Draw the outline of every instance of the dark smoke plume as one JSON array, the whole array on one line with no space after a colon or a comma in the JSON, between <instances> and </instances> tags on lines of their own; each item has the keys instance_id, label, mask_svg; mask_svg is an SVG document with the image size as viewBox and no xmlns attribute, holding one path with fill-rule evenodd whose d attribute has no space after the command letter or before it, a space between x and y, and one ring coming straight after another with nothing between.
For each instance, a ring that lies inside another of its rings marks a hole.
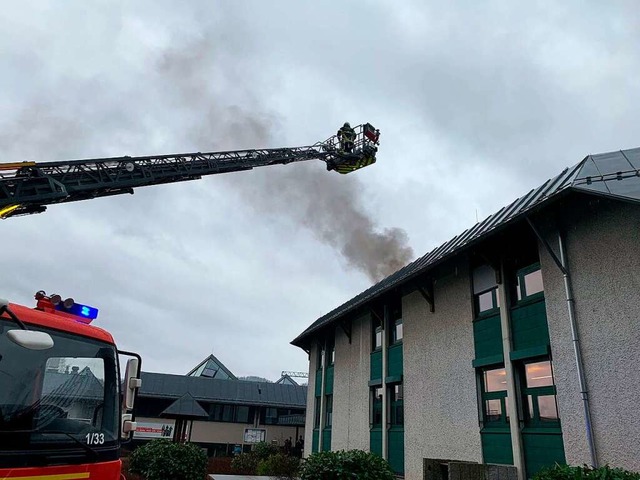
<instances>
[{"instance_id":1,"label":"dark smoke plume","mask_svg":"<svg viewBox=\"0 0 640 480\"><path fill-rule=\"evenodd\" d=\"M408 236L404 230L397 228L380 229L365 209L363 203L362 187L355 172L347 177L326 170L323 163L303 164L267 168L225 177L256 210L266 214L287 215L312 231L316 238L340 252L349 265L361 271L375 282L391 274L413 259L413 250L408 244ZM274 143L273 133L277 128L276 119L260 113L264 111L258 99L252 99L247 91L242 97L245 102L254 105L250 110L233 105L224 105L220 96L212 92L212 80L221 69L215 58L215 43L208 37L186 46L165 53L158 67L159 74L174 88L174 92L181 101L195 110L191 117L194 123L186 132L186 139L195 145L210 145L213 141L217 148L231 149L264 147ZM243 90L243 82L237 80L243 78L242 72L234 71L226 64L224 71L233 78L231 88ZM331 134L337 127L333 125L327 125L327 132L317 132L322 136ZM309 139L310 144L320 139Z\"/></svg>"}]
</instances>

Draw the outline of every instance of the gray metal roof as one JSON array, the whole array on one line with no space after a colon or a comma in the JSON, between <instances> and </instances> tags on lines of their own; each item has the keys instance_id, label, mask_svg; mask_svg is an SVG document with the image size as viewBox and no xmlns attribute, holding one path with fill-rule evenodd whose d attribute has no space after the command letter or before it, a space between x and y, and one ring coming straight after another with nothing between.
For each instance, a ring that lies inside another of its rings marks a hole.
<instances>
[{"instance_id":1,"label":"gray metal roof","mask_svg":"<svg viewBox=\"0 0 640 480\"><path fill-rule=\"evenodd\" d=\"M483 240L497 231L523 218L534 211L545 207L565 194L576 191L627 201L640 203L640 148L631 149L588 156L572 168L567 168L554 178L550 179L492 215L399 270L317 320L290 343L303 348L315 332L363 306L386 292L427 271L445 260L452 258L471 245Z\"/></svg>"},{"instance_id":2,"label":"gray metal roof","mask_svg":"<svg viewBox=\"0 0 640 480\"><path fill-rule=\"evenodd\" d=\"M188 393L195 399L200 401L247 405L305 408L306 404L307 387L263 382L255 382L239 380L232 380L142 372L142 385L139 391L140 397L169 398L179 398Z\"/></svg>"},{"instance_id":3,"label":"gray metal roof","mask_svg":"<svg viewBox=\"0 0 640 480\"><path fill-rule=\"evenodd\" d=\"M208 414L189 393L186 393L163 411L160 415L161 417L174 418L187 418L191 419L202 418L208 418Z\"/></svg>"},{"instance_id":4,"label":"gray metal roof","mask_svg":"<svg viewBox=\"0 0 640 480\"><path fill-rule=\"evenodd\" d=\"M95 399L100 400L104 398L104 387L89 368L85 368L81 371L76 373L64 373L53 371L47 371L44 376L43 385L43 397L51 398L54 397L67 398L70 402L74 399Z\"/></svg>"}]
</instances>

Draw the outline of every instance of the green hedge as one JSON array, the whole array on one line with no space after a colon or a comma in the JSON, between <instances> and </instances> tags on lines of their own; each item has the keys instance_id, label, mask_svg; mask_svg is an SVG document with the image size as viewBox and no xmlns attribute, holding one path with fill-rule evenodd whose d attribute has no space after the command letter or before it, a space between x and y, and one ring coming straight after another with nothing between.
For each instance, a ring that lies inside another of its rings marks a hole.
<instances>
[{"instance_id":1,"label":"green hedge","mask_svg":"<svg viewBox=\"0 0 640 480\"><path fill-rule=\"evenodd\" d=\"M275 476L279 478L293 478L297 476L300 465L300 460L296 457L285 455L281 453L269 456L269 457L260 461L257 466L256 471L256 475Z\"/></svg>"},{"instance_id":2,"label":"green hedge","mask_svg":"<svg viewBox=\"0 0 640 480\"><path fill-rule=\"evenodd\" d=\"M619 468L612 468L606 466L595 469L587 466L578 467L563 465L556 465L556 466L542 470L534 476L534 480L640 480L640 473L636 473L623 470Z\"/></svg>"},{"instance_id":3,"label":"green hedge","mask_svg":"<svg viewBox=\"0 0 640 480\"><path fill-rule=\"evenodd\" d=\"M207 458L206 452L197 445L188 443L184 444L175 443L165 439L158 439L150 442L138 448L131 454L129 471L142 476L147 480L201 480L206 476Z\"/></svg>"},{"instance_id":4,"label":"green hedge","mask_svg":"<svg viewBox=\"0 0 640 480\"><path fill-rule=\"evenodd\" d=\"M305 480L350 480L354 479L363 480L394 480L395 476L387 461L372 453L359 450L351 450L349 451L321 452L311 455L304 463L300 471L300 479Z\"/></svg>"}]
</instances>

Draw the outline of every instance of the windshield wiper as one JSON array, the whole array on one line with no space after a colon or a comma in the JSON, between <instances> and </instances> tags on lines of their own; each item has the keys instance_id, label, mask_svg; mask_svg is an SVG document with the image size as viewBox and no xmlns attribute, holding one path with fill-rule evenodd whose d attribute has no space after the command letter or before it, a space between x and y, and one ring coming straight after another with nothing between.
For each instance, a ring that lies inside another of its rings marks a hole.
<instances>
[{"instance_id":1,"label":"windshield wiper","mask_svg":"<svg viewBox=\"0 0 640 480\"><path fill-rule=\"evenodd\" d=\"M92 456L94 460L98 459L99 455L94 449L87 445L83 443L79 440L67 432L54 430L43 430L34 429L30 430L12 430L0 431L0 434L19 434L23 433L28 434L34 433L43 434L61 434L66 436L79 446L86 452Z\"/></svg>"}]
</instances>

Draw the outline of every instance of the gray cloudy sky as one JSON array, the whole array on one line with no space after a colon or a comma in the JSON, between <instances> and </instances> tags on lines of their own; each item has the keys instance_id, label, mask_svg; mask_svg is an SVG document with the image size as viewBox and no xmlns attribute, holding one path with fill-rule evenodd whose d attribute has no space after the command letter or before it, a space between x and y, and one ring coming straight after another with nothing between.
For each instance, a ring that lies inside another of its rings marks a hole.
<instances>
[{"instance_id":1,"label":"gray cloudy sky","mask_svg":"<svg viewBox=\"0 0 640 480\"><path fill-rule=\"evenodd\" d=\"M0 13L0 162L305 145L329 137L344 121L372 123L383 131L378 164L346 177L327 172L321 162L272 167L179 184L139 189L136 194L51 207L46 213L0 222L2 241L0 296L31 306L33 292L42 289L100 307L99 325L112 332L121 348L142 353L145 370L183 374L212 352L237 375L258 375L277 380L281 370L307 370L306 354L287 343L314 320L371 285L365 262L389 249L385 235L395 236L399 248L422 255L486 216L588 154L639 146L640 60L640 9L636 1L460 2L410 1L394 2L216 1L37 1L6 4Z\"/></svg>"}]
</instances>

